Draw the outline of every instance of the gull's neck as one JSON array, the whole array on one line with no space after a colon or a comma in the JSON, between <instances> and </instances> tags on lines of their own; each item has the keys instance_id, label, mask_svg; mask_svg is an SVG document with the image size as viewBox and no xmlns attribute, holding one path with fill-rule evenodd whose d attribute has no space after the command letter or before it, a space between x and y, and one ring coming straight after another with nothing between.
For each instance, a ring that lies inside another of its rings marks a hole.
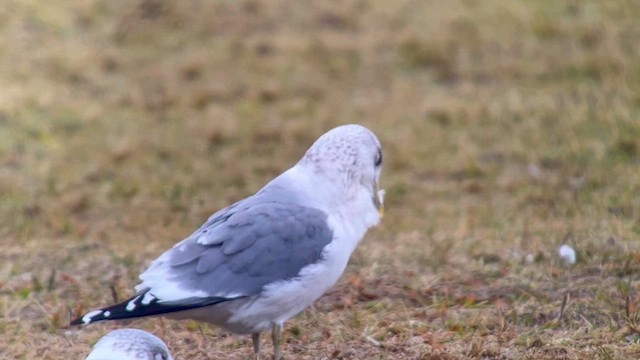
<instances>
[{"instance_id":1,"label":"gull's neck","mask_svg":"<svg viewBox=\"0 0 640 360\"><path fill-rule=\"evenodd\" d=\"M339 175L332 177L318 173L312 168L301 162L281 175L289 179L294 187L290 189L305 198L305 204L322 210L329 214L336 214L342 219L347 219L359 227L364 227L365 230L379 222L379 214L372 202L371 197L363 187L343 179ZM362 222L361 226L354 222Z\"/></svg>"}]
</instances>

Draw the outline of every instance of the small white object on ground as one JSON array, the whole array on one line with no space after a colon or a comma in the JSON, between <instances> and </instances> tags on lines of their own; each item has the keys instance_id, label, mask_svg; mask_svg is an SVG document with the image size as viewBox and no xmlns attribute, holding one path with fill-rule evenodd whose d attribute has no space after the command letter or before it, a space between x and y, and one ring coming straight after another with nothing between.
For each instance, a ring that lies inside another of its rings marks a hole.
<instances>
[{"instance_id":1,"label":"small white object on ground","mask_svg":"<svg viewBox=\"0 0 640 360\"><path fill-rule=\"evenodd\" d=\"M142 330L136 329L121 329L110 332L100 339L93 348L92 352L88 356L85 360L172 360L169 350L164 342L154 335Z\"/></svg>"},{"instance_id":2,"label":"small white object on ground","mask_svg":"<svg viewBox=\"0 0 640 360\"><path fill-rule=\"evenodd\" d=\"M524 259L527 264L531 264L535 262L535 255L531 253L530 253L526 255Z\"/></svg>"},{"instance_id":3,"label":"small white object on ground","mask_svg":"<svg viewBox=\"0 0 640 360\"><path fill-rule=\"evenodd\" d=\"M560 257L564 262L564 263L568 265L572 265L576 263L576 254L575 250L571 246L564 244L558 248L558 253Z\"/></svg>"}]
</instances>

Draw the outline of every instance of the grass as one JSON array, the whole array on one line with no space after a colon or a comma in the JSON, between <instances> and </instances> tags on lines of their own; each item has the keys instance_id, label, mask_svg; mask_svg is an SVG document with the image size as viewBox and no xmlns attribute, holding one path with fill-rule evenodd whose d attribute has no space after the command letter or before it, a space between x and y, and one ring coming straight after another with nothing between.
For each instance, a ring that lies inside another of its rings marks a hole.
<instances>
[{"instance_id":1,"label":"grass","mask_svg":"<svg viewBox=\"0 0 640 360\"><path fill-rule=\"evenodd\" d=\"M296 161L316 137L333 126L348 122L362 123L378 134L386 151L383 184L387 191L387 213L381 226L367 234L339 284L311 308L286 324L285 356L290 359L630 359L639 357L640 183L640 6L634 1L383 1L307 2L103 0L57 2L12 0L0 6L0 245L0 359L84 358L93 343L110 330L124 325L146 329L164 338L177 359L250 358L249 338L229 335L202 324L153 319L69 329L70 317L130 294L139 274L156 256L201 224L211 212L252 193ZM556 253L562 242L577 248L578 264L564 267Z\"/></svg>"}]
</instances>

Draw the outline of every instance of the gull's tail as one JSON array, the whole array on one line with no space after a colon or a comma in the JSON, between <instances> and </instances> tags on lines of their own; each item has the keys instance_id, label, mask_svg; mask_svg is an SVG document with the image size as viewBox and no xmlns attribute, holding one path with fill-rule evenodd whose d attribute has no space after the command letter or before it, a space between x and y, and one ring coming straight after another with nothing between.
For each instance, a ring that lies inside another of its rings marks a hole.
<instances>
[{"instance_id":1,"label":"gull's tail","mask_svg":"<svg viewBox=\"0 0 640 360\"><path fill-rule=\"evenodd\" d=\"M200 307L214 305L226 301L232 300L237 298L214 297L183 299L178 301L166 302L161 302L149 292L149 289L145 289L132 297L120 303L107 307L89 312L82 316L71 321L70 325L82 325L100 321L125 319L143 317L163 314L187 310Z\"/></svg>"}]
</instances>

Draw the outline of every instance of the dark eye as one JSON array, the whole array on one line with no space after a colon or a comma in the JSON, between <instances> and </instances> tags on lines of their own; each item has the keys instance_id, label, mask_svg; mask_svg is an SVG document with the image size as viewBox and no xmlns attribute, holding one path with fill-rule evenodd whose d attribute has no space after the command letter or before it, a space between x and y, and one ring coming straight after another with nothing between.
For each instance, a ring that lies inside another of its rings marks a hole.
<instances>
[{"instance_id":1,"label":"dark eye","mask_svg":"<svg viewBox=\"0 0 640 360\"><path fill-rule=\"evenodd\" d=\"M383 159L381 150L378 150L378 152L374 160L374 165L377 167L381 166L382 162Z\"/></svg>"}]
</instances>

